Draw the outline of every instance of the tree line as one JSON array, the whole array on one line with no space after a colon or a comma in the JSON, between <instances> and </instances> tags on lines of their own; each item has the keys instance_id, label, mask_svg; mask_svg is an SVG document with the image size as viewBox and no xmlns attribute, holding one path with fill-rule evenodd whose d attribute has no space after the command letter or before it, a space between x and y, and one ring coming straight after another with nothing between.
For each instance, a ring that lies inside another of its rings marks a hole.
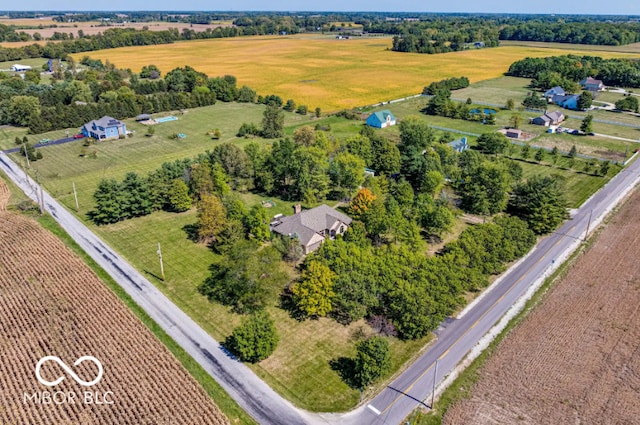
<instances>
[{"instance_id":1,"label":"tree line","mask_svg":"<svg viewBox=\"0 0 640 425\"><path fill-rule=\"evenodd\" d=\"M453 15L451 16L433 16L421 17L419 21L382 22L378 21L370 23L364 27L368 32L376 32L394 35L392 50L403 52L428 53L430 54L464 50L471 48L497 47L500 40L512 40L569 43L596 45L624 45L640 41L640 23L621 18L617 19L606 19L602 17L552 17L544 18L524 15L519 17L493 17L471 16L464 17Z\"/></svg>"},{"instance_id":2,"label":"tree line","mask_svg":"<svg viewBox=\"0 0 640 425\"><path fill-rule=\"evenodd\" d=\"M211 78L189 66L173 69L162 78L158 69L154 65L144 66L140 75L147 77L142 78L128 70L117 69L114 65L85 57L80 61L89 69L73 72L74 62L70 62L69 69L57 75L62 81L55 84L40 83L37 71L23 79L17 76L9 77L0 73L0 123L28 127L31 133L37 134L53 130L80 126L96 118L107 115L120 119L131 118L143 113L153 113L213 105L216 101L260 103L272 104L274 99L281 99L275 95L261 96L248 86L237 87L236 78L230 75ZM306 113L306 105L299 105L296 111Z\"/></svg>"},{"instance_id":3,"label":"tree line","mask_svg":"<svg viewBox=\"0 0 640 425\"><path fill-rule=\"evenodd\" d=\"M532 86L543 89L559 85L565 80L575 83L590 76L603 81L604 85L627 87L640 87L640 62L636 59L618 58L606 59L596 56L563 55L543 58L527 58L514 62L509 68L507 75L532 79Z\"/></svg>"}]
</instances>

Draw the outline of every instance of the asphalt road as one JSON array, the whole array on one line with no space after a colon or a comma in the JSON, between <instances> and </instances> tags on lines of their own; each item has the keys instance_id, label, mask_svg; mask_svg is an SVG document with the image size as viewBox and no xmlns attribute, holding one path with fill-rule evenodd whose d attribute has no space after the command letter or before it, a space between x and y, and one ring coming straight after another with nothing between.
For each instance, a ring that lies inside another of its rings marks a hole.
<instances>
[{"instance_id":1,"label":"asphalt road","mask_svg":"<svg viewBox=\"0 0 640 425\"><path fill-rule=\"evenodd\" d=\"M500 281L458 319L447 320L438 331L438 339L431 347L370 402L350 412L342 414L313 414L297 408L277 394L244 365L228 355L221 346L131 266L45 192L44 197L46 208L76 242L104 268L158 324L216 379L231 396L261 424L339 424L343 425L398 424L418 405L429 406L437 359L437 383L449 375L479 341L534 284L538 283L578 246L585 235L589 221L592 230L604 217L640 180L640 161L636 161L618 175L574 213L573 217L555 233L546 238L524 259L506 273ZM35 201L36 185L33 180L25 178L25 173L3 153L0 153L0 168Z\"/></svg>"},{"instance_id":2,"label":"asphalt road","mask_svg":"<svg viewBox=\"0 0 640 425\"><path fill-rule=\"evenodd\" d=\"M66 138L55 140L45 144L34 143L33 146L36 150L37 149L48 146L54 145L58 145L66 143L72 142L75 140L83 140L81 139L77 139L72 136ZM18 152L21 148L21 146L18 146L18 147L2 151L3 153L8 154Z\"/></svg>"}]
</instances>

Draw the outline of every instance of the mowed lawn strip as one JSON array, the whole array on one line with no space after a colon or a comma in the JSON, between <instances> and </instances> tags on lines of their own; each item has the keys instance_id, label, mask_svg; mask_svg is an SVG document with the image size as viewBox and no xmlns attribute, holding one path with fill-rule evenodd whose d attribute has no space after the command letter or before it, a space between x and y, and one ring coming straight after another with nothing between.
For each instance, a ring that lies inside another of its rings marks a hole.
<instances>
[{"instance_id":1,"label":"mowed lawn strip","mask_svg":"<svg viewBox=\"0 0 640 425\"><path fill-rule=\"evenodd\" d=\"M517 60L527 57L539 57L568 54L592 54L588 49L567 50L516 46L481 49L434 55L403 53L390 51L392 41L390 37L355 38L348 40L337 40L333 37L283 36L260 36L190 41L164 45L121 48L75 54L74 58L78 60L87 55L93 58L109 61L119 67L128 67L137 72L144 66L153 63L165 73L174 68L189 65L213 77L228 74L237 76L239 85L246 84L262 94L276 93L286 99L293 98L297 103L332 111L378 103L420 93L425 85L450 77L466 76L473 82L500 77ZM602 57L637 57L640 55L612 52L598 52Z\"/></svg>"}]
</instances>

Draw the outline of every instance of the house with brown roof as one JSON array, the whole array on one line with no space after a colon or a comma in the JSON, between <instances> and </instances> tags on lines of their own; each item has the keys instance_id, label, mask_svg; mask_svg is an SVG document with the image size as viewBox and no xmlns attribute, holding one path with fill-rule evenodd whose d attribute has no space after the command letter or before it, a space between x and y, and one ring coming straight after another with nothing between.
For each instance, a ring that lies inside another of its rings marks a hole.
<instances>
[{"instance_id":1,"label":"house with brown roof","mask_svg":"<svg viewBox=\"0 0 640 425\"><path fill-rule=\"evenodd\" d=\"M598 80L591 77L588 77L580 81L580 86L589 91L601 91L605 89L605 86L601 80Z\"/></svg>"},{"instance_id":2,"label":"house with brown roof","mask_svg":"<svg viewBox=\"0 0 640 425\"><path fill-rule=\"evenodd\" d=\"M338 235L342 235L351 223L352 219L346 215L324 204L312 209L302 210L300 204L294 206L294 214L290 216L276 216L270 225L271 231L277 234L298 239L304 250L304 254L309 254L318 248L325 239L334 239Z\"/></svg>"},{"instance_id":3,"label":"house with brown roof","mask_svg":"<svg viewBox=\"0 0 640 425\"><path fill-rule=\"evenodd\" d=\"M563 113L559 111L554 112L546 112L542 115L538 117L531 119L531 124L537 125L541 125L547 127L555 125L558 125L566 119Z\"/></svg>"}]
</instances>

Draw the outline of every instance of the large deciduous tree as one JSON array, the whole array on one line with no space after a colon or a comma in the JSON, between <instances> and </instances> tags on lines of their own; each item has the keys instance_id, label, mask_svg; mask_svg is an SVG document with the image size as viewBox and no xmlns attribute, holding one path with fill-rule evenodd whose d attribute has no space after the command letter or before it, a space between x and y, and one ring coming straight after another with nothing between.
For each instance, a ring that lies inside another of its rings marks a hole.
<instances>
[{"instance_id":1,"label":"large deciduous tree","mask_svg":"<svg viewBox=\"0 0 640 425\"><path fill-rule=\"evenodd\" d=\"M478 166L473 168L465 177L460 189L463 209L474 214L491 215L504 210L507 204L511 182L511 177L509 172L503 164L488 162L483 162Z\"/></svg>"},{"instance_id":2,"label":"large deciduous tree","mask_svg":"<svg viewBox=\"0 0 640 425\"><path fill-rule=\"evenodd\" d=\"M185 182L181 179L175 179L171 184L169 191L169 206L172 211L177 212L183 212L189 210L192 206L192 200L189 194L188 187Z\"/></svg>"},{"instance_id":3,"label":"large deciduous tree","mask_svg":"<svg viewBox=\"0 0 640 425\"><path fill-rule=\"evenodd\" d=\"M334 287L334 282L337 276L324 264L317 261L309 261L306 266L299 281L295 283L291 286L291 291L293 295L293 300L298 309L307 316L315 316L322 317L328 315L332 309L332 302L335 296Z\"/></svg>"},{"instance_id":4,"label":"large deciduous tree","mask_svg":"<svg viewBox=\"0 0 640 425\"><path fill-rule=\"evenodd\" d=\"M482 134L477 140L477 144L479 149L486 153L493 154L503 154L509 144L509 140L504 134L496 132Z\"/></svg>"},{"instance_id":5,"label":"large deciduous tree","mask_svg":"<svg viewBox=\"0 0 640 425\"><path fill-rule=\"evenodd\" d=\"M375 336L359 342L356 346L356 355L354 369L355 381L360 388L363 389L383 377L390 372L392 363L391 360L391 353L387 339L379 336Z\"/></svg>"},{"instance_id":6,"label":"large deciduous tree","mask_svg":"<svg viewBox=\"0 0 640 425\"><path fill-rule=\"evenodd\" d=\"M329 173L332 181L336 187L350 191L359 187L364 181L364 171L365 165L364 160L359 157L348 152L341 152L335 156L329 167Z\"/></svg>"},{"instance_id":7,"label":"large deciduous tree","mask_svg":"<svg viewBox=\"0 0 640 425\"><path fill-rule=\"evenodd\" d=\"M241 361L255 363L265 359L271 355L277 346L279 339L274 322L266 312L258 312L243 320L242 324L235 329L230 337L226 340L225 344L228 349L239 357Z\"/></svg>"},{"instance_id":8,"label":"large deciduous tree","mask_svg":"<svg viewBox=\"0 0 640 425\"><path fill-rule=\"evenodd\" d=\"M581 110L586 110L590 108L592 106L593 96L590 91L583 91L580 95L577 101L577 108Z\"/></svg>"},{"instance_id":9,"label":"large deciduous tree","mask_svg":"<svg viewBox=\"0 0 640 425\"><path fill-rule=\"evenodd\" d=\"M10 123L15 125L24 127L28 126L32 116L38 116L41 111L40 102L38 98L34 96L27 96L19 95L17 96L13 96L9 102L8 109L8 115Z\"/></svg>"},{"instance_id":10,"label":"large deciduous tree","mask_svg":"<svg viewBox=\"0 0 640 425\"><path fill-rule=\"evenodd\" d=\"M286 275L281 269L280 265L281 255L275 248L270 246L259 248L253 241L241 240L226 250L227 254L214 263L211 268L212 273L198 289L201 293L211 299L232 307L237 313L251 313L264 309L273 298L274 292L282 290L287 279Z\"/></svg>"},{"instance_id":11,"label":"large deciduous tree","mask_svg":"<svg viewBox=\"0 0 640 425\"><path fill-rule=\"evenodd\" d=\"M268 104L263 114L262 127L262 136L265 138L278 138L283 136L284 120L284 114L282 110L277 106L272 104Z\"/></svg>"},{"instance_id":12,"label":"large deciduous tree","mask_svg":"<svg viewBox=\"0 0 640 425\"><path fill-rule=\"evenodd\" d=\"M225 225L226 221L226 210L219 197L211 194L204 194L198 203L197 212L197 227L198 239L202 242L209 242L214 241Z\"/></svg>"}]
</instances>

